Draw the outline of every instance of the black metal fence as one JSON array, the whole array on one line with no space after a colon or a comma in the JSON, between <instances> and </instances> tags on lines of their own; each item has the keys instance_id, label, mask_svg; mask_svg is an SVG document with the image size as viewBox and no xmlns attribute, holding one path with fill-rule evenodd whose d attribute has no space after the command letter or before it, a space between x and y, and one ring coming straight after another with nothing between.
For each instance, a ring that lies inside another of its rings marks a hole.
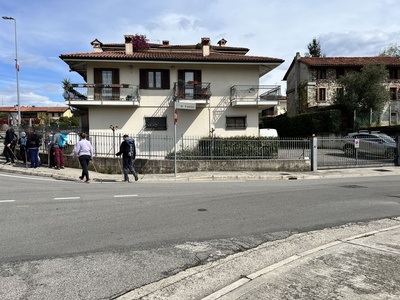
<instances>
[{"instance_id":1,"label":"black metal fence","mask_svg":"<svg viewBox=\"0 0 400 300\"><path fill-rule=\"evenodd\" d=\"M380 140L370 139L360 140L342 137L316 137L316 149L312 151L311 138L220 138L188 136L179 136L176 140L176 147L174 137L169 135L139 134L133 134L129 136L135 139L137 158L148 159L171 159L186 160L218 160L241 159L264 159L287 160L313 160L312 152L315 151L318 169L330 168L374 166L394 165L397 155L397 141L391 140L388 144ZM123 133L101 133L91 132L89 137L94 149L94 155L100 157L114 157L118 151L123 138ZM71 153L79 138L75 131L65 132L68 137L67 153ZM49 136L44 133L41 151L46 152Z\"/></svg>"}]
</instances>

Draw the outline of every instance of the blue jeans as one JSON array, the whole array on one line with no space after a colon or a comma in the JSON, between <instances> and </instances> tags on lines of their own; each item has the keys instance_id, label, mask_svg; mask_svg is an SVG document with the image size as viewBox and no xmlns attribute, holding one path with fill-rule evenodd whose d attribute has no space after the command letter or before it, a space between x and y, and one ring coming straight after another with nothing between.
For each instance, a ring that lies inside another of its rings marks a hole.
<instances>
[{"instance_id":1,"label":"blue jeans","mask_svg":"<svg viewBox=\"0 0 400 300\"><path fill-rule=\"evenodd\" d=\"M129 180L128 173L128 169L135 177L136 173L136 172L133 166L133 162L131 158L123 158L123 170L125 182Z\"/></svg>"},{"instance_id":2,"label":"blue jeans","mask_svg":"<svg viewBox=\"0 0 400 300\"><path fill-rule=\"evenodd\" d=\"M30 167L32 168L36 168L39 167L38 154L38 148L29 148L30 163Z\"/></svg>"}]
</instances>

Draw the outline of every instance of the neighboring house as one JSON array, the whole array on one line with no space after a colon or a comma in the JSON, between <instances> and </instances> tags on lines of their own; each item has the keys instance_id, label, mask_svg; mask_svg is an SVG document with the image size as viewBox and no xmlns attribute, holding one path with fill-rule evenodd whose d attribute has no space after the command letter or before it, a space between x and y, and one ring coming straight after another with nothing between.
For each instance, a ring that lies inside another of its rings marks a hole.
<instances>
[{"instance_id":1,"label":"neighboring house","mask_svg":"<svg viewBox=\"0 0 400 300\"><path fill-rule=\"evenodd\" d=\"M83 83L73 83L64 93L66 104L80 110L82 126L93 132L110 132L110 128L118 128L119 132L137 134L174 135L174 121L178 120L176 127L178 136L208 136L212 132L218 136L259 135L259 112L264 109L275 107L279 104L280 86L273 85L269 86L259 84L260 78L284 62L283 59L246 55L250 49L226 46L226 40L220 40L217 45L210 45L210 38L202 38L200 43L191 45L170 45L168 40L158 44L148 44L150 49L134 50L135 35L124 35L125 43L117 44L103 44L97 39L92 42L93 52L83 53L63 54L59 57L69 66L70 70L82 75Z\"/></svg>"},{"instance_id":2,"label":"neighboring house","mask_svg":"<svg viewBox=\"0 0 400 300\"><path fill-rule=\"evenodd\" d=\"M25 106L21 106L20 111L21 115L22 123L26 124L30 124L30 119L36 119L44 116L48 119L58 120L61 117L72 117L71 109L67 106L53 107L47 107ZM17 124L16 119L17 121L18 115L18 106L16 105L12 107L0 107L0 113L8 113L8 119L11 120L10 124Z\"/></svg>"},{"instance_id":3,"label":"neighboring house","mask_svg":"<svg viewBox=\"0 0 400 300\"><path fill-rule=\"evenodd\" d=\"M338 84L337 79L348 72L353 71L359 71L362 67L368 63L384 65L387 67L388 73L387 81L383 83L389 92L389 100L381 117L381 124L399 124L400 100L399 90L400 86L400 59L393 57L382 57L378 56L374 57L302 57L297 53L283 79L287 82L287 111L289 116L304 112L306 108L328 106L333 104L336 94L343 92L343 88Z\"/></svg>"}]
</instances>

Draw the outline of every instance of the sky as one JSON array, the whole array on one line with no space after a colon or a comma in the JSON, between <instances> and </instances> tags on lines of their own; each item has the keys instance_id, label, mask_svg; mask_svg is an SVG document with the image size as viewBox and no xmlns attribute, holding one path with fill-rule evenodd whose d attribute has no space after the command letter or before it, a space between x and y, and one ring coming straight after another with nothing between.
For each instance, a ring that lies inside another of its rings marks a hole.
<instances>
[{"instance_id":1,"label":"sky","mask_svg":"<svg viewBox=\"0 0 400 300\"><path fill-rule=\"evenodd\" d=\"M171 44L198 44L202 37L209 37L213 46L223 37L227 42L227 46L250 48L248 55L271 57L283 59L284 63L260 79L260 84L273 84L282 85L282 94L286 94L286 83L282 80L297 51L302 55L308 52L307 46L315 37L319 40L323 54L327 56L375 56L391 44L400 45L400 25L399 21L400 1L396 0L251 0L243 1L221 0L148 0L144 1L132 0L72 0L66 1L44 0L1 0L0 5L0 16L13 17L16 21L18 61L20 66L19 76L20 106L65 106L62 94L62 80L68 78L74 83L83 83L83 79L74 72L69 72L69 67L58 57L63 54L93 51L90 42L97 38L103 43L124 43L124 34L144 34L151 43L160 43L164 40L169 40ZM0 106L13 106L17 104L17 96L15 64L15 38L14 21L0 19Z\"/></svg>"}]
</instances>

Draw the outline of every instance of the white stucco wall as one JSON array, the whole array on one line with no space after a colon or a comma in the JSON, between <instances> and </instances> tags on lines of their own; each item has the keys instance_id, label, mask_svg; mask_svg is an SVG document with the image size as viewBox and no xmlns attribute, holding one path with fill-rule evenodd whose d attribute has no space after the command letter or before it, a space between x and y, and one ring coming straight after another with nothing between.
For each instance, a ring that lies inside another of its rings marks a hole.
<instances>
[{"instance_id":1,"label":"white stucco wall","mask_svg":"<svg viewBox=\"0 0 400 300\"><path fill-rule=\"evenodd\" d=\"M179 64L175 63L157 64L137 64L120 62L122 63L88 63L87 83L93 83L93 68L120 68L120 83L127 83L139 86L139 69L143 68L160 69L170 69L170 90L140 90L140 107L100 106L89 106L89 125L91 131L108 130L110 125L118 126L119 131L135 134L142 133L148 133L164 135L174 133L173 111L173 83L178 81L178 69L202 70L202 82L210 82L212 95L207 106L197 106L196 110L178 110L177 135L208 136L212 127L215 129L215 134L219 136L258 135L258 114L259 110L258 106L248 107L231 107L230 102L230 87L234 85L259 85L258 66L234 65L227 66L218 64L211 65L197 64ZM150 131L144 129L144 117L164 117L167 116L167 131ZM247 116L247 130L225 130L226 116L232 117L237 116Z\"/></svg>"}]
</instances>

